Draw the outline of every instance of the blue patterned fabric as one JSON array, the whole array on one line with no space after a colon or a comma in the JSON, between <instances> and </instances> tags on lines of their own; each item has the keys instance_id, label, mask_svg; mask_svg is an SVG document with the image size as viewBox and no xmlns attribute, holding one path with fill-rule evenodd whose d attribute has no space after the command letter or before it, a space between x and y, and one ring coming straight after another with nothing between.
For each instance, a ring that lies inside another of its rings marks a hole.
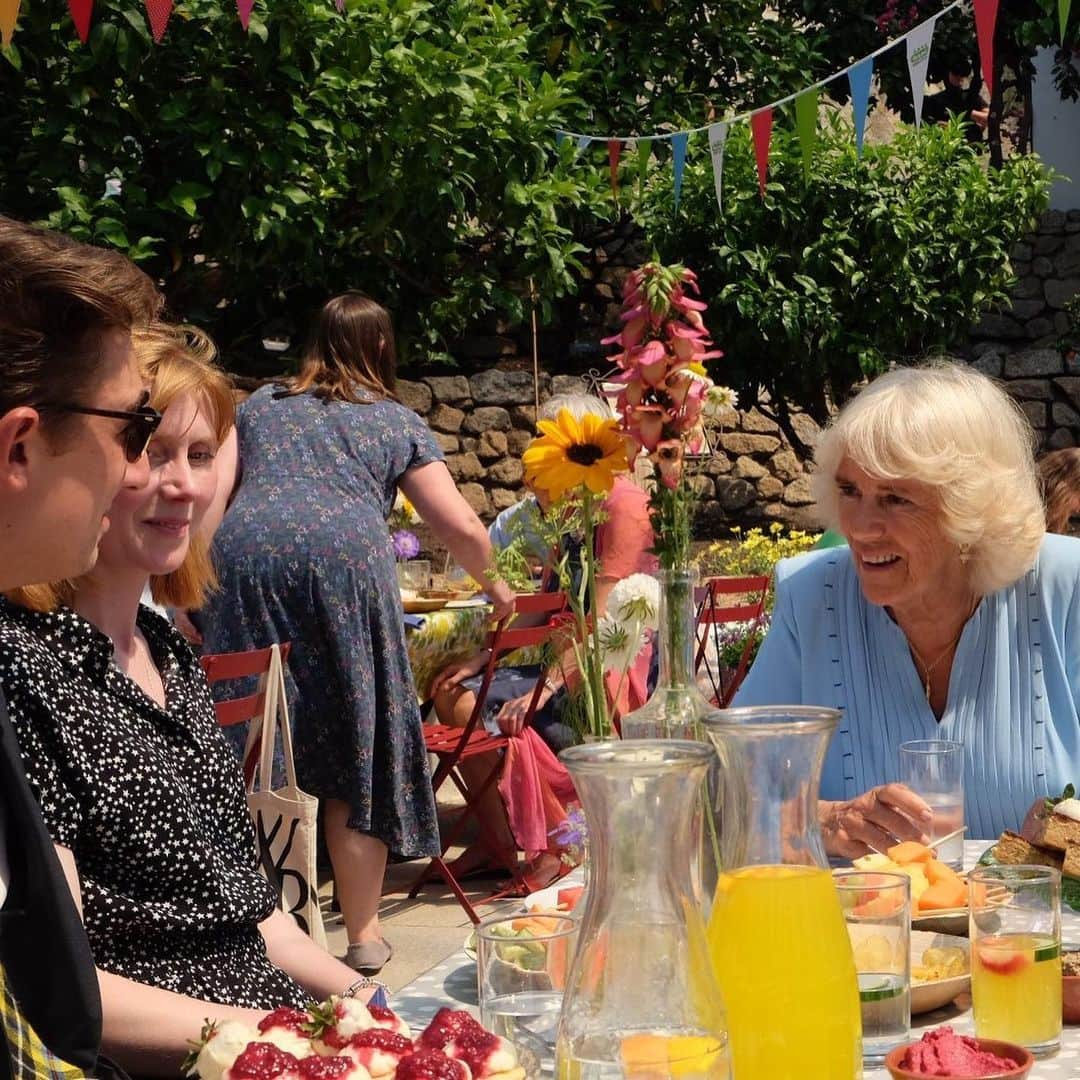
<instances>
[{"instance_id":1,"label":"blue patterned fabric","mask_svg":"<svg viewBox=\"0 0 1080 1080\"><path fill-rule=\"evenodd\" d=\"M443 459L423 420L406 407L389 400L358 404L321 400L308 393L287 397L278 386L259 389L241 407L237 421L242 469L241 487L214 541L213 557L222 585L203 612L206 652L245 650L277 641L293 643L287 673L298 782L317 797L341 799L350 805L350 826L385 841L394 857L412 858L439 853L438 832L419 714L407 654L394 557L386 522L399 478L410 469Z\"/></svg>"},{"instance_id":2,"label":"blue patterned fabric","mask_svg":"<svg viewBox=\"0 0 1080 1080\"><path fill-rule=\"evenodd\" d=\"M916 739L954 739L965 743L965 817L969 838L994 838L1005 829L1017 829L1035 798L1059 793L1067 783L1080 781L1080 540L1047 534L1034 568L1012 585L983 598L961 635L953 664L946 707L940 722L933 716L903 633L883 608L866 602L848 548L831 548L778 564L777 597L771 628L748 677L736 696L735 705L802 704L840 708L844 714L826 757L821 794L825 799L846 799L897 777L899 743Z\"/></svg>"}]
</instances>

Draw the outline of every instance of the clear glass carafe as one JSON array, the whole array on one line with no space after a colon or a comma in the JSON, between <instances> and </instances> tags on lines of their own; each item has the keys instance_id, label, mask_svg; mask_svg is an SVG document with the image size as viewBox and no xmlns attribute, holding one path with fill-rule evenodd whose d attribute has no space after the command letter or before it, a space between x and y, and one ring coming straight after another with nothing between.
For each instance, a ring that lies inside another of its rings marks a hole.
<instances>
[{"instance_id":1,"label":"clear glass carafe","mask_svg":"<svg viewBox=\"0 0 1080 1080\"><path fill-rule=\"evenodd\" d=\"M718 803L721 867L708 925L709 950L727 1008L733 1073L740 1080L804 1080L809 1077L849 1080L862 1075L860 998L849 936L824 851L818 816L819 781L825 754L840 714L831 709L777 705L716 711L704 723L718 754L720 789Z\"/></svg>"},{"instance_id":2,"label":"clear glass carafe","mask_svg":"<svg viewBox=\"0 0 1080 1080\"><path fill-rule=\"evenodd\" d=\"M577 954L567 984L557 1037L556 1058L558 1080L613 1080L627 1076L678 1076L688 1080L727 1080L729 1074L725 1012L709 959L695 852L700 841L699 790L715 754L707 744L688 741L636 740L585 744L565 750L560 756L573 778L588 821L591 880L584 902Z\"/></svg>"}]
</instances>

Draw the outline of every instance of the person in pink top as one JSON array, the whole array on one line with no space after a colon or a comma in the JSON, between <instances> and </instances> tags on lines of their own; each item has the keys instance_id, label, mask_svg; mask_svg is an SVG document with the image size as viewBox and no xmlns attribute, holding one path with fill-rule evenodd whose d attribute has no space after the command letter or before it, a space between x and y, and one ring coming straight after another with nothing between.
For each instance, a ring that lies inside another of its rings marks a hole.
<instances>
[{"instance_id":1,"label":"person in pink top","mask_svg":"<svg viewBox=\"0 0 1080 1080\"><path fill-rule=\"evenodd\" d=\"M649 517L647 493L628 477L619 476L603 505L604 519L594 530L594 550L598 560L597 589L597 614L604 615L611 590L620 581L636 573L654 573L658 565L652 551L654 537ZM539 669L535 666L498 668L487 695L488 727L513 737L521 735ZM474 708L481 674L487 661L487 650L481 650L468 659L445 668L432 682L432 697L440 722L464 728ZM577 741L576 732L559 718L567 697L563 664L558 660L547 667L532 726L552 751L556 752ZM624 678L608 675L608 692L618 717L641 706L647 698L652 649L643 650ZM588 412L608 418L613 415L606 401L595 396L582 394L553 396L541 409L537 419L554 419L564 407L579 419ZM455 862L453 869L458 877L503 865L482 841L474 844ZM485 798L485 815L507 850L517 848L502 800L493 788ZM482 757L467 763L463 771L472 770L480 781L491 768ZM542 514L549 508L543 492L530 496Z\"/></svg>"}]
</instances>

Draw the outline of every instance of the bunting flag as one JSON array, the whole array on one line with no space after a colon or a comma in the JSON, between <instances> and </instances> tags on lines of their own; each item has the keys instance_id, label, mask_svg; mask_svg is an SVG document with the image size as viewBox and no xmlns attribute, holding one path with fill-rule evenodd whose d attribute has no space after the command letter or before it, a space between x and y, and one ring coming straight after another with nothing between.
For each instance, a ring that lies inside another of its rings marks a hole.
<instances>
[{"instance_id":1,"label":"bunting flag","mask_svg":"<svg viewBox=\"0 0 1080 1080\"><path fill-rule=\"evenodd\" d=\"M864 135L869 105L869 100L874 66L872 57L868 57L852 67L848 73L849 88L851 96L856 139L857 156L861 158L863 150Z\"/></svg>"},{"instance_id":2,"label":"bunting flag","mask_svg":"<svg viewBox=\"0 0 1080 1080\"><path fill-rule=\"evenodd\" d=\"M994 36L999 4L999 0L974 0L974 13L983 78L988 94L993 95L994 71Z\"/></svg>"},{"instance_id":3,"label":"bunting flag","mask_svg":"<svg viewBox=\"0 0 1080 1080\"><path fill-rule=\"evenodd\" d=\"M247 32L251 13L254 4L254 0L237 0L237 4L238 16L245 31Z\"/></svg>"},{"instance_id":4,"label":"bunting flag","mask_svg":"<svg viewBox=\"0 0 1080 1080\"><path fill-rule=\"evenodd\" d=\"M11 40L14 33L20 5L20 0L0 0L0 40L5 48L11 44Z\"/></svg>"},{"instance_id":5,"label":"bunting flag","mask_svg":"<svg viewBox=\"0 0 1080 1080\"><path fill-rule=\"evenodd\" d=\"M555 133L556 148L559 149L565 141L567 136L566 132L558 129ZM345 0L339 0L339 2L343 4Z\"/></svg>"},{"instance_id":6,"label":"bunting flag","mask_svg":"<svg viewBox=\"0 0 1080 1080\"><path fill-rule=\"evenodd\" d=\"M677 213L679 204L683 176L689 135L686 131L675 134L671 138L673 161L674 207L675 213Z\"/></svg>"},{"instance_id":7,"label":"bunting flag","mask_svg":"<svg viewBox=\"0 0 1080 1080\"><path fill-rule=\"evenodd\" d=\"M1061 44L1064 46L1071 5L1071 0L1058 0L1060 30Z\"/></svg>"},{"instance_id":8,"label":"bunting flag","mask_svg":"<svg viewBox=\"0 0 1080 1080\"><path fill-rule=\"evenodd\" d=\"M909 33L906 39L907 59L913 99L916 126L921 128L921 116L925 90L928 64L936 21L931 19L915 28Z\"/></svg>"},{"instance_id":9,"label":"bunting flag","mask_svg":"<svg viewBox=\"0 0 1080 1080\"><path fill-rule=\"evenodd\" d=\"M577 137L576 150L576 156L580 156L588 147L592 140L590 136L582 135Z\"/></svg>"},{"instance_id":10,"label":"bunting flag","mask_svg":"<svg viewBox=\"0 0 1080 1080\"><path fill-rule=\"evenodd\" d=\"M155 43L160 43L164 35L173 6L171 0L144 0L153 36Z\"/></svg>"},{"instance_id":11,"label":"bunting flag","mask_svg":"<svg viewBox=\"0 0 1080 1080\"><path fill-rule=\"evenodd\" d=\"M638 177L639 199L643 197L643 190L647 174L649 161L652 151L652 144L650 140L640 139L637 143L637 159Z\"/></svg>"},{"instance_id":12,"label":"bunting flag","mask_svg":"<svg viewBox=\"0 0 1080 1080\"><path fill-rule=\"evenodd\" d=\"M622 142L617 139L612 139L607 141L610 180L613 198L617 201L618 197L618 169L622 146Z\"/></svg>"},{"instance_id":13,"label":"bunting flag","mask_svg":"<svg viewBox=\"0 0 1080 1080\"><path fill-rule=\"evenodd\" d=\"M82 43L86 44L88 40L92 13L93 0L68 0L69 10L76 28L77 33Z\"/></svg>"},{"instance_id":14,"label":"bunting flag","mask_svg":"<svg viewBox=\"0 0 1080 1080\"><path fill-rule=\"evenodd\" d=\"M752 113L750 119L759 183L759 189L761 197L765 197L773 120L773 107L768 107Z\"/></svg>"},{"instance_id":15,"label":"bunting flag","mask_svg":"<svg viewBox=\"0 0 1080 1080\"><path fill-rule=\"evenodd\" d=\"M335 0L335 5L339 13L344 13L345 7L345 0Z\"/></svg>"},{"instance_id":16,"label":"bunting flag","mask_svg":"<svg viewBox=\"0 0 1080 1080\"><path fill-rule=\"evenodd\" d=\"M819 89L814 87L799 94L795 100L796 128L802 154L804 177L808 182L812 174L813 156L817 130Z\"/></svg>"},{"instance_id":17,"label":"bunting flag","mask_svg":"<svg viewBox=\"0 0 1080 1080\"><path fill-rule=\"evenodd\" d=\"M728 134L728 125L724 123L714 123L709 126L708 131L709 145L714 177L714 186L718 205L722 211L722 179L725 147Z\"/></svg>"}]
</instances>

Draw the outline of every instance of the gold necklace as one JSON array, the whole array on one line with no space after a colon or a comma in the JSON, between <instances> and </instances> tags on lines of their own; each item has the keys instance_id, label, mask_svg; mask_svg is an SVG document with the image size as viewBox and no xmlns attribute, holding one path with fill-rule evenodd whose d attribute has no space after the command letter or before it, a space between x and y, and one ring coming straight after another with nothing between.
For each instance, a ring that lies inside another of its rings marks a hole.
<instances>
[{"instance_id":1,"label":"gold necklace","mask_svg":"<svg viewBox=\"0 0 1080 1080\"><path fill-rule=\"evenodd\" d=\"M978 603L978 598L973 605L958 632L945 648L928 666L913 643L909 640L909 648L918 665L923 671L924 688L926 699L929 705L931 699L930 676L932 672L945 658L957 644Z\"/></svg>"}]
</instances>

